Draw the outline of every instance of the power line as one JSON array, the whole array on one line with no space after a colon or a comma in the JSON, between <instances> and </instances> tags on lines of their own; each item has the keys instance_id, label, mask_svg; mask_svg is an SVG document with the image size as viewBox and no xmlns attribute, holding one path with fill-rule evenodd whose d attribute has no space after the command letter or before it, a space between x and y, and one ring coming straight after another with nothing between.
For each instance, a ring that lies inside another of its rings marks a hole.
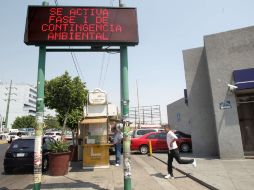
<instances>
[{"instance_id":1,"label":"power line","mask_svg":"<svg viewBox=\"0 0 254 190\"><path fill-rule=\"evenodd\" d=\"M78 69L80 72L82 81L84 82L84 76L81 68L80 67L77 57L75 52L73 52L74 57L76 61L78 68Z\"/></svg>"},{"instance_id":2,"label":"power line","mask_svg":"<svg viewBox=\"0 0 254 190\"><path fill-rule=\"evenodd\" d=\"M101 83L101 81L103 72L105 57L105 53L104 51L102 58L101 66L99 78L98 87L100 87Z\"/></svg>"},{"instance_id":3,"label":"power line","mask_svg":"<svg viewBox=\"0 0 254 190\"><path fill-rule=\"evenodd\" d=\"M80 77L80 75L77 67L73 53L72 51L71 54L74 65L79 77Z\"/></svg>"},{"instance_id":4,"label":"power line","mask_svg":"<svg viewBox=\"0 0 254 190\"><path fill-rule=\"evenodd\" d=\"M102 87L103 88L105 83L108 69L108 67L110 60L110 54L108 54L107 64L106 65L106 69L103 80Z\"/></svg>"},{"instance_id":5,"label":"power line","mask_svg":"<svg viewBox=\"0 0 254 190\"><path fill-rule=\"evenodd\" d=\"M72 59L77 73L80 79L84 82L84 78L81 68L80 68L78 60L76 55L75 52L71 52ZM58 6L59 2L58 4L58 0L54 0L56 6ZM71 49L70 45L69 48ZM80 74L81 72L81 76Z\"/></svg>"},{"instance_id":6,"label":"power line","mask_svg":"<svg viewBox=\"0 0 254 190\"><path fill-rule=\"evenodd\" d=\"M58 6L58 1L56 0L54 0L56 6Z\"/></svg>"}]
</instances>

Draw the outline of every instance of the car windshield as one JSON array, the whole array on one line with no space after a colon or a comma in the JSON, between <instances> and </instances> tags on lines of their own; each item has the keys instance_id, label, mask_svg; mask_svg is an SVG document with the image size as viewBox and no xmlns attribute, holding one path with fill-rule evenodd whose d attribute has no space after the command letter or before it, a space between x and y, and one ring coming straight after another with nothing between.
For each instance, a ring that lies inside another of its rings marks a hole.
<instances>
[{"instance_id":1,"label":"car windshield","mask_svg":"<svg viewBox=\"0 0 254 190\"><path fill-rule=\"evenodd\" d=\"M12 145L11 143L11 148L13 149L17 149L24 148L22 149L27 148L34 148L34 140L32 139L22 139L18 140L13 141Z\"/></svg>"},{"instance_id":2,"label":"car windshield","mask_svg":"<svg viewBox=\"0 0 254 190\"><path fill-rule=\"evenodd\" d=\"M54 133L45 133L45 135L54 135Z\"/></svg>"},{"instance_id":3,"label":"car windshield","mask_svg":"<svg viewBox=\"0 0 254 190\"><path fill-rule=\"evenodd\" d=\"M18 133L16 132L13 132L9 133L9 135L16 135Z\"/></svg>"}]
</instances>

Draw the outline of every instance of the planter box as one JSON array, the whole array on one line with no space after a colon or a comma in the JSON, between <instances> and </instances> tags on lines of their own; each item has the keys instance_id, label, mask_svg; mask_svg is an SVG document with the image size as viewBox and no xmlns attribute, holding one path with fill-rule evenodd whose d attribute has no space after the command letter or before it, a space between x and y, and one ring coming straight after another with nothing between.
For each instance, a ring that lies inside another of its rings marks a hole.
<instances>
[{"instance_id":1,"label":"planter box","mask_svg":"<svg viewBox=\"0 0 254 190\"><path fill-rule=\"evenodd\" d=\"M49 169L48 171L49 175L54 176L63 176L67 174L69 169L70 153L71 152L67 152L63 153L50 153L49 156Z\"/></svg>"}]
</instances>

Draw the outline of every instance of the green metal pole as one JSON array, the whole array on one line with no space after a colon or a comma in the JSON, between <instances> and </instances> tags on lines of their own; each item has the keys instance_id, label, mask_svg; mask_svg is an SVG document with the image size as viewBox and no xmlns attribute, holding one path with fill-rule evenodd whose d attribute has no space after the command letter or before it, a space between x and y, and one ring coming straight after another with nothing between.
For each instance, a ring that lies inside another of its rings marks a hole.
<instances>
[{"instance_id":1,"label":"green metal pole","mask_svg":"<svg viewBox=\"0 0 254 190\"><path fill-rule=\"evenodd\" d=\"M35 131L35 135L34 156L34 181L33 190L40 190L41 185L42 167L42 152L41 148L42 142L42 137L44 121L43 115L44 111L44 93L45 73L45 69L46 51L46 47L39 47L39 61L38 66L37 87L37 94L36 115L36 119L37 125Z\"/></svg>"},{"instance_id":2,"label":"green metal pole","mask_svg":"<svg viewBox=\"0 0 254 190\"><path fill-rule=\"evenodd\" d=\"M11 96L12 84L12 80L10 81L9 94L8 92L7 106L5 120L5 129L9 128L8 127L8 120L9 112L10 100Z\"/></svg>"},{"instance_id":3,"label":"green metal pole","mask_svg":"<svg viewBox=\"0 0 254 190\"><path fill-rule=\"evenodd\" d=\"M124 120L128 117L129 111L129 100L128 79L128 61L127 48L128 47L124 46L120 48L120 68L121 88L121 113L122 117ZM124 175L124 190L131 190L131 171L130 144L130 129L129 124L126 120L123 125L124 126L123 151L123 155Z\"/></svg>"},{"instance_id":4,"label":"green metal pole","mask_svg":"<svg viewBox=\"0 0 254 190\"><path fill-rule=\"evenodd\" d=\"M42 137L44 122L44 96L45 76L45 71L46 51L46 47L44 46L40 46L39 49L38 73L37 78L37 92L36 113L36 120L37 124L35 129L34 160L34 181L33 190L40 190L41 186L42 168ZM43 6L48 6L49 4L48 2L44 1L42 3Z\"/></svg>"}]
</instances>

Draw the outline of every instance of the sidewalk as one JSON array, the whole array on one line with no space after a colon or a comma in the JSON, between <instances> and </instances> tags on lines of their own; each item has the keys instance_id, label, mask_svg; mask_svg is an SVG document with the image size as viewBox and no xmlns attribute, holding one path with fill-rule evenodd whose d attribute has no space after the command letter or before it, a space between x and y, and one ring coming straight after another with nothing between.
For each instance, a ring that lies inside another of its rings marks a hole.
<instances>
[{"instance_id":1,"label":"sidewalk","mask_svg":"<svg viewBox=\"0 0 254 190\"><path fill-rule=\"evenodd\" d=\"M254 159L230 160L213 159L205 158L196 158L197 162L197 168L193 168L192 165L182 165L178 164L174 159L173 166L187 173L191 174L195 177L219 189L228 190L250 190L254 189ZM155 157L159 158L167 163L167 154L154 154Z\"/></svg>"},{"instance_id":2,"label":"sidewalk","mask_svg":"<svg viewBox=\"0 0 254 190\"><path fill-rule=\"evenodd\" d=\"M94 189L107 190L124 190L123 174L123 170L122 166L117 167L113 164L114 156L111 156L111 163L110 168L106 169L82 170L82 162L72 162L70 168L69 173L65 176L57 176L57 177L45 175L43 176L41 188L43 190L49 189L54 190L54 189L59 190L59 189L63 190L67 189L70 190L83 189L90 190ZM153 190L157 189L166 190L170 189L173 190L178 190L170 182L164 179L164 175L156 176L158 172L143 160L144 156L151 161L155 161L155 158L150 158L146 155L132 155L132 189L137 190L147 189L148 190ZM32 183L24 188L26 189L32 189ZM164 167L163 164L159 163L161 165Z\"/></svg>"},{"instance_id":3,"label":"sidewalk","mask_svg":"<svg viewBox=\"0 0 254 190\"><path fill-rule=\"evenodd\" d=\"M110 168L106 169L82 170L82 162L72 162L70 168L69 173L65 176L58 176L56 177L52 176L44 175L42 181L41 190L48 190L46 189L55 190L78 190L82 189L91 190L124 190L123 174L123 170L122 166L118 167L114 166L112 161ZM201 186L192 180L183 175L178 172L175 172L176 179L173 181L164 179L164 175L166 174L166 168L164 164L154 158L150 157L146 155L137 155L133 154L132 157L132 189L135 190L169 190L167 189L174 190L205 190L205 188ZM32 181L30 181L30 185L26 185L23 189L33 189ZM111 155L111 160L115 159Z\"/></svg>"}]
</instances>

